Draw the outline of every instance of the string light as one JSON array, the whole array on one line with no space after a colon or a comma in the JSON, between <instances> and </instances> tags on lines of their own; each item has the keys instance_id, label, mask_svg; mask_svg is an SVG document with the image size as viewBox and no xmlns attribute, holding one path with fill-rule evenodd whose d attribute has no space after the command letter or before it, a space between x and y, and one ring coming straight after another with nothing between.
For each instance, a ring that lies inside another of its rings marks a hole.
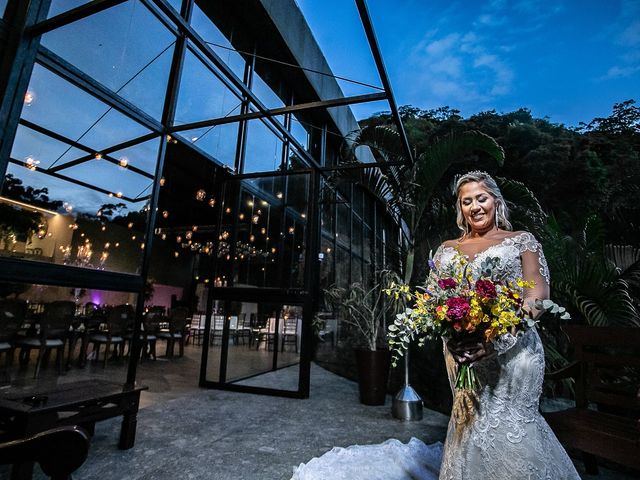
<instances>
[{"instance_id":1,"label":"string light","mask_svg":"<svg viewBox=\"0 0 640 480\"><path fill-rule=\"evenodd\" d=\"M31 90L27 90L24 97L24 104L27 106L31 106L35 100L37 98L36 97L35 93Z\"/></svg>"},{"instance_id":2,"label":"string light","mask_svg":"<svg viewBox=\"0 0 640 480\"><path fill-rule=\"evenodd\" d=\"M206 197L206 192L204 189L200 189L196 192L195 196L196 200L200 201L204 201Z\"/></svg>"}]
</instances>

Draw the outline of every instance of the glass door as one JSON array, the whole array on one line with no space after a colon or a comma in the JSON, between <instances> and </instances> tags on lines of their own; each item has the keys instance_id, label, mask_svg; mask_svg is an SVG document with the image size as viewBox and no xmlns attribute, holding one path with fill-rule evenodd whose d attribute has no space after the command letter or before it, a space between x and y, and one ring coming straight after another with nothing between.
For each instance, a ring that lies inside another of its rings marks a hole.
<instances>
[{"instance_id":1,"label":"glass door","mask_svg":"<svg viewBox=\"0 0 640 480\"><path fill-rule=\"evenodd\" d=\"M313 221L317 197L313 172L307 170L233 177L225 181L215 260L208 272L199 273L207 282L206 320L201 384L212 387L290 396L308 396L309 361L308 357L315 294L311 286L315 262L309 259L317 258L318 222Z\"/></svg>"}]
</instances>

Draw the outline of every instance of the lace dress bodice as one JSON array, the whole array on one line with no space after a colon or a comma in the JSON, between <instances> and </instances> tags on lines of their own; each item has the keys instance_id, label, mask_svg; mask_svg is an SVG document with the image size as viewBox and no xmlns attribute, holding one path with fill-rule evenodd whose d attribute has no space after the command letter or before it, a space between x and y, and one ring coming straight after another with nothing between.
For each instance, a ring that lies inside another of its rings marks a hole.
<instances>
[{"instance_id":1,"label":"lace dress bodice","mask_svg":"<svg viewBox=\"0 0 640 480\"><path fill-rule=\"evenodd\" d=\"M497 480L518 479L580 479L572 463L538 410L544 374L544 351L536 329L532 328L514 335L508 333L493 341L498 354L477 362L474 366L482 386L475 415L470 424L460 427L451 419L448 429L440 475L441 480L493 479ZM540 245L530 233L522 232L489 247L468 259L473 278L479 278L481 261L489 256L501 259L494 273L505 279L514 281L519 278L536 282L533 292L524 292L525 302L548 288L549 270ZM453 247L441 246L433 257L438 269L452 264L456 251ZM444 351L448 374L453 393L457 369L455 361L445 346Z\"/></svg>"}]
</instances>

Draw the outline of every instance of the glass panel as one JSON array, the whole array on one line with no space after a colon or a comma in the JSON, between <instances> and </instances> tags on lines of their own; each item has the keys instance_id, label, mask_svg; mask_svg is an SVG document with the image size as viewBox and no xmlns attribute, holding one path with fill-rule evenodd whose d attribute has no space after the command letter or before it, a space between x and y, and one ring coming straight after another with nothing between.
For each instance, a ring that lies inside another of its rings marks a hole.
<instances>
[{"instance_id":1,"label":"glass panel","mask_svg":"<svg viewBox=\"0 0 640 480\"><path fill-rule=\"evenodd\" d=\"M247 134L244 169L244 173L267 171L275 171L279 169L282 162L282 154L283 142L279 136L261 120L252 120L247 123Z\"/></svg>"},{"instance_id":2,"label":"glass panel","mask_svg":"<svg viewBox=\"0 0 640 480\"><path fill-rule=\"evenodd\" d=\"M354 214L353 218L352 241L352 254L360 256L362 255L362 240L363 236L362 231L362 224L358 217L357 218Z\"/></svg>"},{"instance_id":3,"label":"glass panel","mask_svg":"<svg viewBox=\"0 0 640 480\"><path fill-rule=\"evenodd\" d=\"M299 153L294 147L290 145L288 149L287 163L286 168L289 170L301 169L305 169L309 167L308 163Z\"/></svg>"},{"instance_id":4,"label":"glass panel","mask_svg":"<svg viewBox=\"0 0 640 480\"><path fill-rule=\"evenodd\" d=\"M301 123L296 117L297 116L291 115L291 123L290 130L294 138L306 149L308 149L308 143L309 137L307 129L305 124Z\"/></svg>"},{"instance_id":5,"label":"glass panel","mask_svg":"<svg viewBox=\"0 0 640 480\"><path fill-rule=\"evenodd\" d=\"M43 35L41 44L54 52L152 116L157 119L161 117L175 38L139 1L129 1L54 30Z\"/></svg>"},{"instance_id":6,"label":"glass panel","mask_svg":"<svg viewBox=\"0 0 640 480\"><path fill-rule=\"evenodd\" d=\"M336 273L335 284L340 287L347 288L350 282L350 256L348 250L338 247L336 254Z\"/></svg>"},{"instance_id":7,"label":"glass panel","mask_svg":"<svg viewBox=\"0 0 640 480\"><path fill-rule=\"evenodd\" d=\"M300 360L301 342L301 335L303 315L303 310L302 306L288 305L283 305L281 313L281 329L279 341L280 351L277 356L277 364L278 368L288 367L299 364ZM297 376L292 376L295 383L286 385L278 384L278 388L295 391L298 390Z\"/></svg>"},{"instance_id":8,"label":"glass panel","mask_svg":"<svg viewBox=\"0 0 640 480\"><path fill-rule=\"evenodd\" d=\"M350 234L351 212L349 206L345 202L344 198L338 196L337 215L337 227L336 238L338 242L348 248L350 243Z\"/></svg>"},{"instance_id":9,"label":"glass panel","mask_svg":"<svg viewBox=\"0 0 640 480\"><path fill-rule=\"evenodd\" d=\"M182 0L167 0L170 5L175 9L177 13L180 13L181 10Z\"/></svg>"},{"instance_id":10,"label":"glass panel","mask_svg":"<svg viewBox=\"0 0 640 480\"><path fill-rule=\"evenodd\" d=\"M224 312L217 317L217 324L212 327L216 334L212 335L213 343L210 347L207 372L212 371L212 376L207 375L207 380L211 380L215 377L216 361L220 356L223 327L228 328L228 348L226 381L243 385L294 391L298 390L298 375L284 374L275 369L289 366L297 371L299 360L299 347L302 313L301 307L276 303L230 302L225 302Z\"/></svg>"},{"instance_id":11,"label":"glass panel","mask_svg":"<svg viewBox=\"0 0 640 480\"><path fill-rule=\"evenodd\" d=\"M94 97L72 85L46 69L36 64L33 71L22 112L22 118L61 135L81 143L96 153L109 146L127 141L149 133L148 129L109 107Z\"/></svg>"},{"instance_id":12,"label":"glass panel","mask_svg":"<svg viewBox=\"0 0 640 480\"><path fill-rule=\"evenodd\" d=\"M84 4L89 3L90 0L52 0L50 8L48 14L48 18L52 17L59 14L77 7ZM7 4L6 0L4 3Z\"/></svg>"},{"instance_id":13,"label":"glass panel","mask_svg":"<svg viewBox=\"0 0 640 480\"><path fill-rule=\"evenodd\" d=\"M351 275L352 283L359 282L363 282L362 275L362 269L363 263L361 257L352 256L352 270Z\"/></svg>"},{"instance_id":14,"label":"glass panel","mask_svg":"<svg viewBox=\"0 0 640 480\"><path fill-rule=\"evenodd\" d=\"M204 64L188 49L186 53L184 67L180 85L175 120L175 124L182 124L205 120L220 118L239 113L241 103L240 96L227 88L223 83L213 72L215 68Z\"/></svg>"},{"instance_id":15,"label":"glass panel","mask_svg":"<svg viewBox=\"0 0 640 480\"><path fill-rule=\"evenodd\" d=\"M97 192L85 187L16 165L10 165L3 188L0 204L3 219L11 219L1 227L2 247L0 254L24 259L131 273L138 273L148 213L145 202L136 203Z\"/></svg>"},{"instance_id":16,"label":"glass panel","mask_svg":"<svg viewBox=\"0 0 640 480\"><path fill-rule=\"evenodd\" d=\"M320 288L325 289L335 282L334 261L334 255L333 240L323 236L321 241L320 264Z\"/></svg>"},{"instance_id":17,"label":"glass panel","mask_svg":"<svg viewBox=\"0 0 640 480\"><path fill-rule=\"evenodd\" d=\"M8 3L8 0L0 0L0 17L3 17Z\"/></svg>"},{"instance_id":18,"label":"glass panel","mask_svg":"<svg viewBox=\"0 0 640 480\"><path fill-rule=\"evenodd\" d=\"M216 161L233 169L235 165L238 129L239 124L237 123L224 124L203 128L184 131L177 134L198 149L209 155Z\"/></svg>"},{"instance_id":19,"label":"glass panel","mask_svg":"<svg viewBox=\"0 0 640 480\"><path fill-rule=\"evenodd\" d=\"M367 226L364 227L363 251L363 258L368 262L372 261L373 234L371 229Z\"/></svg>"},{"instance_id":20,"label":"glass panel","mask_svg":"<svg viewBox=\"0 0 640 480\"><path fill-rule=\"evenodd\" d=\"M205 9L208 7L207 2L198 0L194 6L191 21L191 25L194 29L223 61L229 66L239 79L243 80L244 72L245 62L241 55L235 50L227 38L200 8L201 5Z\"/></svg>"},{"instance_id":21,"label":"glass panel","mask_svg":"<svg viewBox=\"0 0 640 480\"><path fill-rule=\"evenodd\" d=\"M137 294L127 292L113 291L32 284L0 282L0 322L0 336L4 338L11 337L16 348L17 361L9 364L3 378L15 389L28 389L37 386L40 392L79 381L99 379L122 383L126 380L128 360L122 353L129 349L130 338L128 334L133 326ZM64 350L51 349L41 364L37 367L38 348L32 347L34 340L39 340L41 334L52 340L57 339L63 342ZM113 341L113 355L107 354L104 340L111 332ZM56 366L54 359L60 353L60 371ZM38 378L34 379L35 369L38 368Z\"/></svg>"},{"instance_id":22,"label":"glass panel","mask_svg":"<svg viewBox=\"0 0 640 480\"><path fill-rule=\"evenodd\" d=\"M281 98L272 90L258 74L254 74L252 82L252 91L263 104L269 109L273 109L282 107L285 105Z\"/></svg>"}]
</instances>

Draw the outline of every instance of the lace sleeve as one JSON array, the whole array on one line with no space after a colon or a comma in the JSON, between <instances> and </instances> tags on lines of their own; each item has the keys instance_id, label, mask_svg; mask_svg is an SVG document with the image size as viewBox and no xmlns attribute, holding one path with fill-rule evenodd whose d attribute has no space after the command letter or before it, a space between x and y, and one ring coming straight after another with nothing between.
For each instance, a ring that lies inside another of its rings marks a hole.
<instances>
[{"instance_id":1,"label":"lace sleeve","mask_svg":"<svg viewBox=\"0 0 640 480\"><path fill-rule=\"evenodd\" d=\"M532 234L526 232L520 235L522 239L518 243L521 255L523 278L525 280L535 282L535 287L524 290L524 305L527 309L531 308L534 316L537 312L530 306L535 299L545 299L549 298L549 290L550 276L548 266L541 245Z\"/></svg>"},{"instance_id":2,"label":"lace sleeve","mask_svg":"<svg viewBox=\"0 0 640 480\"><path fill-rule=\"evenodd\" d=\"M520 254L522 269L522 276L524 280L534 282L534 287L525 289L523 293L524 306L534 317L538 313L532 306L532 302L538 299L544 299L549 298L549 284L550 278L548 266L540 244L533 235L527 232L524 232L514 237L514 244L518 247ZM512 348L517 343L523 332L518 332L515 336L510 333L504 334L497 338L493 341L494 347L498 354L503 354Z\"/></svg>"}]
</instances>

